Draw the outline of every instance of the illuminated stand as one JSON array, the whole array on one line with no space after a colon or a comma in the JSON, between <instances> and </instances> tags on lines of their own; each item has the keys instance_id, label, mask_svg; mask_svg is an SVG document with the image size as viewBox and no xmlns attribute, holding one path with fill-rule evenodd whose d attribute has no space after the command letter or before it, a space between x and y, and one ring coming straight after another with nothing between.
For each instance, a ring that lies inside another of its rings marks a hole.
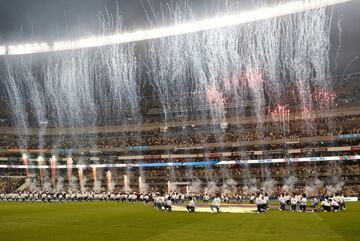
<instances>
[{"instance_id":1,"label":"illuminated stand","mask_svg":"<svg viewBox=\"0 0 360 241\"><path fill-rule=\"evenodd\" d=\"M122 164L89 164L87 165L83 164L69 165L69 163L66 165L57 165L52 167L58 169L81 168L116 168L139 167L158 167L185 166L198 166L221 165L236 165L259 164L284 163L301 162L311 162L334 161L356 160L360 160L360 155L350 155L348 156L338 156L316 157L292 158L263 159L249 160L241 160L221 161L213 160L215 161L183 162L155 163L144 163ZM0 168L5 169L9 168L10 169L46 169L51 168L51 165L43 165L44 160L41 156L37 159L29 159L33 161L38 160L39 165L0 165ZM124 180L125 182L125 175Z\"/></svg>"},{"instance_id":2,"label":"illuminated stand","mask_svg":"<svg viewBox=\"0 0 360 241\"><path fill-rule=\"evenodd\" d=\"M17 45L0 46L0 55L19 55L52 52L97 47L155 39L210 30L258 21L278 17L325 7L351 1L352 0L303 0L299 1L293 1L287 2L270 7L266 7L244 12L216 17L209 19L205 19L192 22L178 24L176 25L163 27L147 30L140 30L132 32L118 33L105 36L95 36L88 38L84 38L73 41L57 41L53 43L33 43Z\"/></svg>"}]
</instances>

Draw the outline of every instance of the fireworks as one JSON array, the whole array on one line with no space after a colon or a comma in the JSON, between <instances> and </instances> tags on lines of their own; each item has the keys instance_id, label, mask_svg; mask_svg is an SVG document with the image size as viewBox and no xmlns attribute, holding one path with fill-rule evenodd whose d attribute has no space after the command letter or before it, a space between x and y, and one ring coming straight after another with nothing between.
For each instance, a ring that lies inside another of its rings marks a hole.
<instances>
[{"instance_id":1,"label":"fireworks","mask_svg":"<svg viewBox=\"0 0 360 241\"><path fill-rule=\"evenodd\" d=\"M251 88L256 88L264 83L264 80L262 75L261 72L257 71L252 69L252 70L247 71L245 78L247 79L248 85Z\"/></svg>"},{"instance_id":2,"label":"fireworks","mask_svg":"<svg viewBox=\"0 0 360 241\"><path fill-rule=\"evenodd\" d=\"M50 160L51 174L52 180L52 184L55 189L56 185L56 158L54 155Z\"/></svg>"},{"instance_id":3,"label":"fireworks","mask_svg":"<svg viewBox=\"0 0 360 241\"><path fill-rule=\"evenodd\" d=\"M42 169L42 167L44 160L42 156L39 156L37 159L38 164L39 168L40 183L42 188L44 187L44 177Z\"/></svg>"},{"instance_id":4,"label":"fireworks","mask_svg":"<svg viewBox=\"0 0 360 241\"><path fill-rule=\"evenodd\" d=\"M85 49L77 51L61 52L39 59L42 67L34 66L30 58L25 57L20 60L10 61L5 71L4 91L9 99L14 124L19 134L20 146L27 147L30 140L29 131L33 124L28 120L34 120L41 130L37 133L39 146L44 146L44 140L47 117L54 128L53 143L47 143L55 148L63 141L59 131L61 128L96 127L103 120L115 120L108 125L125 125L130 121L141 124L141 96L149 92L142 87L152 86L151 92L158 97L164 116L164 122L177 120L180 115L185 122L194 113L198 119L207 119L211 122L220 124L218 128L227 129L227 117L235 112L237 121L249 113L254 115L258 123L262 123L268 98L274 103L283 103L290 91L286 87L291 86L298 88L293 91L294 99L301 103L301 120L313 121L315 117L312 111L312 99L320 109L325 109L335 101L336 95L325 88L331 84L328 79L323 77L328 75L328 57L330 24L326 9L317 9L312 11L258 21L248 24L215 29L211 28L189 34L150 40L144 43L144 58L138 58L136 51L136 43L112 45L97 48L95 52ZM157 20L166 24L171 18L175 23L185 19L196 20L198 16L192 16L194 10L180 7L172 14L161 13ZM289 121L290 110L287 105L277 104L269 113L274 121L281 122L284 128ZM112 27L121 25L120 19L110 17L109 22L105 19L102 33L106 36L112 32L121 32L122 28ZM95 191L99 190L103 175L103 169L96 170L96 166L91 166ZM67 161L67 174L69 185L73 186L72 168L73 161L70 157ZM52 180L54 187L56 176L56 159L50 159ZM130 191L131 174L128 168L124 181L125 190ZM97 44L99 39L89 39L77 43L89 48L89 42ZM82 168L78 167L79 179L82 189L85 181ZM55 43L54 48L69 47L70 43ZM113 179L109 170L106 174L109 189ZM258 124L257 136L263 136L262 124ZM70 148L76 148L79 141L75 137ZM97 143L96 135L91 135L89 143ZM311 86L319 86L311 97ZM44 184L43 173L39 166L41 183ZM138 78L143 72L148 74L147 78ZM228 101L234 103L231 108L227 108ZM39 157L38 164L42 165L43 159ZM187 128L183 125L183 133L187 133ZM48 47L40 44L34 48ZM172 179L177 178L172 173Z\"/></svg>"},{"instance_id":5,"label":"fireworks","mask_svg":"<svg viewBox=\"0 0 360 241\"><path fill-rule=\"evenodd\" d=\"M30 176L29 175L28 166L29 162L28 164L28 156L25 154L23 154L22 158L21 158L23 163L26 167L25 171L26 169L26 177Z\"/></svg>"},{"instance_id":6,"label":"fireworks","mask_svg":"<svg viewBox=\"0 0 360 241\"><path fill-rule=\"evenodd\" d=\"M282 105L278 104L274 109L270 110L270 114L273 120L276 121L285 122L285 121L289 122L289 119L290 111L287 106L288 105Z\"/></svg>"},{"instance_id":7,"label":"fireworks","mask_svg":"<svg viewBox=\"0 0 360 241\"><path fill-rule=\"evenodd\" d=\"M80 187L81 192L84 192L85 190L85 180L83 172L83 168L82 167L78 167L78 172Z\"/></svg>"},{"instance_id":8,"label":"fireworks","mask_svg":"<svg viewBox=\"0 0 360 241\"><path fill-rule=\"evenodd\" d=\"M113 179L112 178L112 174L110 170L109 169L106 173L107 182L107 186L109 191L113 191L114 187Z\"/></svg>"},{"instance_id":9,"label":"fireworks","mask_svg":"<svg viewBox=\"0 0 360 241\"><path fill-rule=\"evenodd\" d=\"M100 182L98 182L97 177L97 173L96 166L92 166L92 170L93 182L93 186L94 190L99 190L100 188Z\"/></svg>"},{"instance_id":10,"label":"fireworks","mask_svg":"<svg viewBox=\"0 0 360 241\"><path fill-rule=\"evenodd\" d=\"M130 184L129 176L128 175L124 175L124 191L127 192L131 191Z\"/></svg>"},{"instance_id":11,"label":"fireworks","mask_svg":"<svg viewBox=\"0 0 360 241\"><path fill-rule=\"evenodd\" d=\"M310 121L314 121L315 117L315 115L313 111L311 109L304 107L303 109L302 107L301 115L301 119L305 121L312 122Z\"/></svg>"},{"instance_id":12,"label":"fireworks","mask_svg":"<svg viewBox=\"0 0 360 241\"><path fill-rule=\"evenodd\" d=\"M322 88L313 92L312 96L318 108L318 109L322 110L327 109L333 105L335 101L337 96L335 92L333 91Z\"/></svg>"},{"instance_id":13,"label":"fireworks","mask_svg":"<svg viewBox=\"0 0 360 241\"><path fill-rule=\"evenodd\" d=\"M217 106L221 108L224 108L225 103L225 99L222 93L213 87L210 87L206 89L206 96L208 104L212 106Z\"/></svg>"},{"instance_id":14,"label":"fireworks","mask_svg":"<svg viewBox=\"0 0 360 241\"><path fill-rule=\"evenodd\" d=\"M67 161L67 175L69 187L73 186L71 182L72 182L72 168L73 162L72 158L68 158Z\"/></svg>"}]
</instances>

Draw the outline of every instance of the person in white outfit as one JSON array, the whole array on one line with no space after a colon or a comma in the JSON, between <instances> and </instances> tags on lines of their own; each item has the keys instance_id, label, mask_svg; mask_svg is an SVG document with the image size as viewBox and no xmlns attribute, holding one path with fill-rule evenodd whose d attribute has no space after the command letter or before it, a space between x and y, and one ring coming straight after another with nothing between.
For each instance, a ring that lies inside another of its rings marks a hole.
<instances>
[{"instance_id":1,"label":"person in white outfit","mask_svg":"<svg viewBox=\"0 0 360 241\"><path fill-rule=\"evenodd\" d=\"M210 207L212 212L214 212L214 207L219 214L220 211L220 206L221 200L219 196L217 194L213 201Z\"/></svg>"}]
</instances>

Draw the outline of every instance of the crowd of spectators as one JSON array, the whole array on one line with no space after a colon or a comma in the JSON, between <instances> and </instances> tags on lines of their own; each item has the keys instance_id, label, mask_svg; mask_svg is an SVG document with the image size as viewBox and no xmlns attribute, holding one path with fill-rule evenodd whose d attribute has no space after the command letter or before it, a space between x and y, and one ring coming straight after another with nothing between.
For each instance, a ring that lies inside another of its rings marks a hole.
<instances>
[{"instance_id":1,"label":"crowd of spectators","mask_svg":"<svg viewBox=\"0 0 360 241\"><path fill-rule=\"evenodd\" d=\"M25 180L24 178L12 177L7 177L1 176L0 179L0 193L10 193L16 191L23 183L24 185Z\"/></svg>"},{"instance_id":2,"label":"crowd of spectators","mask_svg":"<svg viewBox=\"0 0 360 241\"><path fill-rule=\"evenodd\" d=\"M165 130L160 128L135 132L121 132L90 134L53 136L44 136L43 140L37 136L30 136L26 142L28 149L39 149L43 148L52 149L64 149L85 148L89 149L110 148L122 148L132 146L152 146L175 145L184 145L189 146L208 143L219 143L219 147L223 143L254 141L258 141L263 145L267 141L279 139L296 139L304 137L329 136L335 136L347 134L360 134L360 115L346 116L327 119L316 119L310 123L299 120L290 121L281 126L276 122L268 122L261 126L257 124L231 125L224 129L216 128L212 125L191 127L179 127L169 128ZM23 140L19 140L18 136L5 136L0 141L0 146L4 149L16 149Z\"/></svg>"},{"instance_id":3,"label":"crowd of spectators","mask_svg":"<svg viewBox=\"0 0 360 241\"><path fill-rule=\"evenodd\" d=\"M25 141L14 135L0 135L0 149L17 149L25 142L28 149L61 149L66 150L79 148L90 149L122 148L146 146L190 146L208 144L217 144L216 150L206 149L197 152L204 153L223 151L222 144L227 143L241 143L255 141L259 143L244 148L244 154L233 158L259 159L264 158L280 158L289 157L294 158L308 156L324 156L330 153L325 150L303 152L286 156L287 147L283 144L265 145L266 141L277 140L295 140L305 137L317 137L336 136L348 134L360 134L360 115L353 115L330 118L301 119L277 121L269 121L264 123L231 124L223 126L207 125L179 125L175 127L146 129L130 132L122 132L116 131L105 133L55 136L30 136ZM342 162L324 162L246 165L194 167L180 167L132 169L112 169L114 181L118 183L116 189L122 189L124 175L129 175L129 179L133 189L137 187L141 175L149 185L149 190L166 189L168 180L193 182L199 180L204 188L208 182L214 181L221 187L227 179L234 179L236 188L235 193L243 193L242 186L251 186L260 190L265 182L273 182L272 193L277 195L284 191L284 187L289 177L295 177L296 181L291 189L299 193L305 192L306 187L313 184L314 180L321 182L321 186L317 188L317 192L325 193L328 185L335 185L341 183L341 189L347 196L360 195L360 161L346 161ZM32 178L39 179L39 170L33 168L28 172L23 169L0 169L0 192L12 192L22 185L26 176L31 174ZM325 142L325 146L359 145L359 135L352 138ZM310 143L301 142L293 144L291 148L317 148L323 145L319 143ZM90 168L84 170L84 174L89 189L95 180ZM106 169L99 169L97 175L106 190ZM0 126L8 126L8 116L3 111L0 115ZM346 152L332 152L331 155L354 155L358 152L354 150ZM66 184L67 170L63 169L56 172L57 177L63 177ZM263 150L265 154L258 155L246 153L246 150ZM44 169L42 175L51 180L51 170ZM152 155L163 154L162 150L143 153ZM7 165L18 164L19 158L15 160L6 162ZM108 159L106 163L119 163L119 159ZM151 162L167 162L167 159L151 159ZM73 170L72 175L79 179L77 170ZM155 119L143 123L154 123L159 122ZM233 151L240 151L237 147L233 147ZM74 163L81 163L74 157ZM189 160L174 160L170 162Z\"/></svg>"},{"instance_id":4,"label":"crowd of spectators","mask_svg":"<svg viewBox=\"0 0 360 241\"><path fill-rule=\"evenodd\" d=\"M108 186L108 179L106 174L109 170L112 174L113 188L121 190L124 186L124 176L126 175L130 187L134 190L138 190L140 176L145 184L146 182L149 189L153 191L157 191L168 188L168 181L173 182L181 182L196 183L205 190L209 182L214 182L220 190L225 186L232 191L228 194L234 195L237 193L244 195L248 195L256 190L260 190L264 189L273 195L278 195L283 192L291 190L301 193L305 192L308 187L312 187L317 193L324 193L336 190L338 191L343 190L346 195L360 195L360 164L358 160L338 161L340 162L283 163L241 165L177 167L130 168L132 169L122 168L109 169L105 168L97 168L95 175L93 168L85 168L82 174L86 181L87 188L92 189L95 182L99 182L105 190ZM39 169L0 169L0 191L5 192L15 190L25 182L25 176L37 180L38 186L42 182L46 181L52 183L53 174L50 167L49 169L42 169L41 175ZM68 178L69 173L67 169L59 169L55 171L57 187L59 179L64 188L70 183L74 181L78 182L80 177L77 170L73 169L71 173L71 181ZM245 185L248 188L245 193ZM43 180L39 180L42 175Z\"/></svg>"}]
</instances>

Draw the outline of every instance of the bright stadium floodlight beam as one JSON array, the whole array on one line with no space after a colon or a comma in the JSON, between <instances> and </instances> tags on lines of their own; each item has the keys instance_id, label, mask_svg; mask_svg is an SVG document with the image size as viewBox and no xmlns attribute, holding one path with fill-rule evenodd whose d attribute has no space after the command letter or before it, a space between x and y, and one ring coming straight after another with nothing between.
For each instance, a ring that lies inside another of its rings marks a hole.
<instances>
[{"instance_id":1,"label":"bright stadium floodlight beam","mask_svg":"<svg viewBox=\"0 0 360 241\"><path fill-rule=\"evenodd\" d=\"M163 27L147 30L141 30L133 32L123 33L119 33L111 35L96 37L85 38L73 41L58 41L51 45L45 43L37 44L14 45L10 45L6 47L5 51L0 49L0 55L15 55L39 53L49 52L70 50L86 48L99 47L109 45L134 42L154 39L179 35L193 33L242 24L278 17L284 16L296 13L320 8L334 5L351 1L353 0L301 0L280 4L270 7L261 8L245 12L241 12L237 14L226 15L192 22L179 24L171 26Z\"/></svg>"}]
</instances>

